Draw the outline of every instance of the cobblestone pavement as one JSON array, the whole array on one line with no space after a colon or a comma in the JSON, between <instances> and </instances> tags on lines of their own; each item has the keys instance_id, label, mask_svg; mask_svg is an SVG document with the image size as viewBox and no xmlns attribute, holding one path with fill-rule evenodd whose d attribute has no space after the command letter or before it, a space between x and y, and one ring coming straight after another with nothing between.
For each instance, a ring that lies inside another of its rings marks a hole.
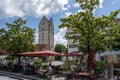
<instances>
[{"instance_id":1,"label":"cobblestone pavement","mask_svg":"<svg viewBox=\"0 0 120 80\"><path fill-rule=\"evenodd\" d=\"M0 71L0 80L46 80L46 79L37 78L33 76L32 76L28 75L30 76L26 75L23 75L19 73L14 73L2 71ZM52 80L66 80L65 77L61 77L57 75L56 76L52 76ZM109 80L105 78L101 78L99 79L95 79L98 80ZM6 77L9 75L10 75L10 77ZM7 75L4 75L5 74ZM15 79L16 78L18 79ZM28 78L29 78L30 79L28 79ZM115 78L115 80L116 80L116 79Z\"/></svg>"},{"instance_id":2,"label":"cobblestone pavement","mask_svg":"<svg viewBox=\"0 0 120 80\"><path fill-rule=\"evenodd\" d=\"M0 80L18 80L20 79L16 79L9 77L5 76L1 76L0 74ZM57 78L53 77L52 80L65 80L65 78L63 77ZM38 79L41 80L45 80L43 79ZM23 79L26 80L28 79Z\"/></svg>"},{"instance_id":3,"label":"cobblestone pavement","mask_svg":"<svg viewBox=\"0 0 120 80\"><path fill-rule=\"evenodd\" d=\"M19 74L21 73L15 73L3 71L0 71L0 80L46 80L47 79L35 78L34 76ZM65 80L65 77L52 76L52 80ZM8 76L9 76L9 77L8 78ZM12 77L12 78L11 79L11 77ZM16 78L17 79L15 79L15 78ZM28 78L30 79L27 79Z\"/></svg>"},{"instance_id":4,"label":"cobblestone pavement","mask_svg":"<svg viewBox=\"0 0 120 80\"><path fill-rule=\"evenodd\" d=\"M0 74L0 80L17 80L19 79L10 78L12 77L2 76Z\"/></svg>"}]
</instances>

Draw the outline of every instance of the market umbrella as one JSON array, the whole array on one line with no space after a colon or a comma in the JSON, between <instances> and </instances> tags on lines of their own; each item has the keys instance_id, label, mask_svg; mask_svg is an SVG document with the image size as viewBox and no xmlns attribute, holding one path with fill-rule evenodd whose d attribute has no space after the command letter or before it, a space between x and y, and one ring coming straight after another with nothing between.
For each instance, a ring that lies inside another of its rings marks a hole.
<instances>
[{"instance_id":1,"label":"market umbrella","mask_svg":"<svg viewBox=\"0 0 120 80\"><path fill-rule=\"evenodd\" d=\"M44 56L62 56L62 54L52 51L48 50L44 50L44 51L33 52L33 54L32 52L33 56L39 56L37 57Z\"/></svg>"},{"instance_id":2,"label":"market umbrella","mask_svg":"<svg viewBox=\"0 0 120 80\"><path fill-rule=\"evenodd\" d=\"M16 56L28 56L35 57L48 56L62 56L62 54L55 52L47 50L45 50L43 51L32 52L28 52L20 53L16 54Z\"/></svg>"},{"instance_id":3,"label":"market umbrella","mask_svg":"<svg viewBox=\"0 0 120 80\"><path fill-rule=\"evenodd\" d=\"M0 48L0 55L6 55L7 53L3 50Z\"/></svg>"},{"instance_id":4,"label":"market umbrella","mask_svg":"<svg viewBox=\"0 0 120 80\"><path fill-rule=\"evenodd\" d=\"M63 55L66 57L73 57L73 63L76 64L75 57L81 56L82 54L82 53L74 51L73 52L65 54ZM77 62L78 64L78 61Z\"/></svg>"},{"instance_id":5,"label":"market umbrella","mask_svg":"<svg viewBox=\"0 0 120 80\"><path fill-rule=\"evenodd\" d=\"M64 56L69 57L70 56L74 56L72 57L77 56L81 56L81 53L76 52L72 52L70 53L64 54Z\"/></svg>"},{"instance_id":6,"label":"market umbrella","mask_svg":"<svg viewBox=\"0 0 120 80\"><path fill-rule=\"evenodd\" d=\"M32 56L32 52L25 52L21 53L18 53L13 56Z\"/></svg>"},{"instance_id":7,"label":"market umbrella","mask_svg":"<svg viewBox=\"0 0 120 80\"><path fill-rule=\"evenodd\" d=\"M94 50L91 48L90 48L88 56L88 69L93 69L94 67Z\"/></svg>"},{"instance_id":8,"label":"market umbrella","mask_svg":"<svg viewBox=\"0 0 120 80\"><path fill-rule=\"evenodd\" d=\"M43 51L31 52L27 52L15 54L15 56L19 56L17 57L21 56L32 57L40 57L45 56L43 57L54 56L62 56L62 54L55 52L47 50L45 50Z\"/></svg>"},{"instance_id":9,"label":"market umbrella","mask_svg":"<svg viewBox=\"0 0 120 80\"><path fill-rule=\"evenodd\" d=\"M55 52L47 50L45 50L43 51L33 52L33 56L36 57L43 57L41 56L47 57L47 60L50 64L51 62L51 57L48 56L62 56L62 54Z\"/></svg>"}]
</instances>

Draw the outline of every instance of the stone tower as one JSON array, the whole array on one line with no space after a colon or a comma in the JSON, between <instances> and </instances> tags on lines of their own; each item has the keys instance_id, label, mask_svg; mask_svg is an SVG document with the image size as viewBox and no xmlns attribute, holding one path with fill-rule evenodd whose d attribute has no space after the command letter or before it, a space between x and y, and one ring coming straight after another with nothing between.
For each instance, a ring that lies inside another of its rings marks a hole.
<instances>
[{"instance_id":1,"label":"stone tower","mask_svg":"<svg viewBox=\"0 0 120 80\"><path fill-rule=\"evenodd\" d=\"M44 16L41 20L41 22L39 24L39 44L49 45L51 51L54 51L54 30L53 21L51 17L50 20L46 20L48 19Z\"/></svg>"}]
</instances>

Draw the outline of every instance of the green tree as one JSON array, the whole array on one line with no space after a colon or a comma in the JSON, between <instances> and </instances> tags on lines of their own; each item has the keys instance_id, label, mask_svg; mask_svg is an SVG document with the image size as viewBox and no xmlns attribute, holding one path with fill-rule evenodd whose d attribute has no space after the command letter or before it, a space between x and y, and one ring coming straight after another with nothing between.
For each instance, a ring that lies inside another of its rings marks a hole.
<instances>
[{"instance_id":1,"label":"green tree","mask_svg":"<svg viewBox=\"0 0 120 80\"><path fill-rule=\"evenodd\" d=\"M99 4L99 0L76 0L76 3L77 1L80 5L80 8L83 10L75 14L71 14L71 15L65 18L62 18L61 21L62 22L60 26L59 26L60 28L64 27L71 28L77 36L71 35L67 35L67 38L72 39L74 40L72 41L79 44L78 48L85 53L88 53L90 49L91 48L95 50L93 51L104 51L110 49L112 49L112 46L117 44L116 38L120 38L119 34L120 32L120 23L116 23L115 20L116 20L116 16L117 16L119 12L120 14L120 10L116 10L112 12L107 16L105 15L100 16L102 17L95 17L93 11L94 13L94 11ZM108 68L110 72L108 75L112 75L112 71L113 71L112 65L108 65L110 64L107 65L111 67L109 68ZM109 79L112 79L113 77L114 76L109 76Z\"/></svg>"},{"instance_id":2,"label":"green tree","mask_svg":"<svg viewBox=\"0 0 120 80\"><path fill-rule=\"evenodd\" d=\"M55 52L62 53L67 53L67 49L64 45L60 44L56 44L55 48Z\"/></svg>"},{"instance_id":3,"label":"green tree","mask_svg":"<svg viewBox=\"0 0 120 80\"><path fill-rule=\"evenodd\" d=\"M116 42L119 43L115 45L111 48L114 50L120 50L120 43L119 45L120 41L120 37L119 36L116 38ZM120 18L118 18L117 20L116 18L116 22L115 20L116 24L120 23ZM116 34L120 34L119 32Z\"/></svg>"},{"instance_id":4,"label":"green tree","mask_svg":"<svg viewBox=\"0 0 120 80\"><path fill-rule=\"evenodd\" d=\"M5 29L3 28L1 29L0 30L0 48L3 48L4 50L5 46L4 43L5 43L7 39L6 38L4 35L5 31Z\"/></svg>"},{"instance_id":5,"label":"green tree","mask_svg":"<svg viewBox=\"0 0 120 80\"><path fill-rule=\"evenodd\" d=\"M34 38L35 36L34 37L34 32L35 30L30 28L27 26L26 25L26 20L21 19L23 18L19 18L12 23L7 23L5 24L9 27L8 28L7 30L3 29L0 30L0 47L7 51L9 54L14 54L24 52L31 51L35 51L37 49L35 45L33 44L35 40Z\"/></svg>"},{"instance_id":6,"label":"green tree","mask_svg":"<svg viewBox=\"0 0 120 80\"><path fill-rule=\"evenodd\" d=\"M116 42L119 44L114 45L112 48L112 49L118 51L116 50L120 50L120 46L119 42L120 44L120 39L116 39Z\"/></svg>"},{"instance_id":7,"label":"green tree","mask_svg":"<svg viewBox=\"0 0 120 80\"><path fill-rule=\"evenodd\" d=\"M106 62L104 61L95 61L95 67L96 65L95 69L95 73L96 77L98 77L102 76L103 77L106 69ZM102 73L103 75L101 75Z\"/></svg>"},{"instance_id":8,"label":"green tree","mask_svg":"<svg viewBox=\"0 0 120 80\"><path fill-rule=\"evenodd\" d=\"M55 52L61 53L65 53L63 54L67 53L68 50L64 45L60 44L56 44L55 48ZM55 57L55 60L61 60L62 58L58 56L59 57Z\"/></svg>"},{"instance_id":9,"label":"green tree","mask_svg":"<svg viewBox=\"0 0 120 80\"><path fill-rule=\"evenodd\" d=\"M120 11L120 10L117 10L112 12L107 16L104 15L100 17L95 17L93 13L96 8L99 4L99 0L76 0L76 3L77 1L80 5L80 8L83 10L77 13L73 14L72 14L65 18L62 18L61 21L62 22L59 26L60 28L65 27L72 29L75 32L73 33L78 35L77 36L73 35L69 35L69 33L66 37L69 39L73 39L74 44L75 43L79 43L78 48L85 53L88 53L89 49L92 48L96 51L102 50L103 51L109 49L111 49L113 45L117 44L116 43L115 39L117 36L117 34L120 30L120 24L116 24L115 21L117 15Z\"/></svg>"}]
</instances>

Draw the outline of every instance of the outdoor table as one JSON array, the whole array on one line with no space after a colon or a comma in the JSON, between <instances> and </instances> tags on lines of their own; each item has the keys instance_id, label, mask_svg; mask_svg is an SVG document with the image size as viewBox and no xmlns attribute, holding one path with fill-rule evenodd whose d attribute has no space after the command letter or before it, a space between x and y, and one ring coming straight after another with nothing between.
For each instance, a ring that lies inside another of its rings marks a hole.
<instances>
[{"instance_id":1,"label":"outdoor table","mask_svg":"<svg viewBox=\"0 0 120 80\"><path fill-rule=\"evenodd\" d=\"M91 80L93 80L95 79L91 77L91 73L83 72L79 72L81 73L75 73L73 76L73 78L77 79L76 78Z\"/></svg>"},{"instance_id":2,"label":"outdoor table","mask_svg":"<svg viewBox=\"0 0 120 80\"><path fill-rule=\"evenodd\" d=\"M40 70L41 72L46 73L46 70Z\"/></svg>"},{"instance_id":3,"label":"outdoor table","mask_svg":"<svg viewBox=\"0 0 120 80\"><path fill-rule=\"evenodd\" d=\"M39 71L40 77L45 78L46 76L46 70L42 69L44 70L41 70Z\"/></svg>"},{"instance_id":4,"label":"outdoor table","mask_svg":"<svg viewBox=\"0 0 120 80\"><path fill-rule=\"evenodd\" d=\"M74 74L76 75L85 76L90 76L90 73L82 72L78 73Z\"/></svg>"},{"instance_id":5,"label":"outdoor table","mask_svg":"<svg viewBox=\"0 0 120 80\"><path fill-rule=\"evenodd\" d=\"M53 69L54 74L58 74L62 73L62 68L59 66L54 66L52 67Z\"/></svg>"}]
</instances>

